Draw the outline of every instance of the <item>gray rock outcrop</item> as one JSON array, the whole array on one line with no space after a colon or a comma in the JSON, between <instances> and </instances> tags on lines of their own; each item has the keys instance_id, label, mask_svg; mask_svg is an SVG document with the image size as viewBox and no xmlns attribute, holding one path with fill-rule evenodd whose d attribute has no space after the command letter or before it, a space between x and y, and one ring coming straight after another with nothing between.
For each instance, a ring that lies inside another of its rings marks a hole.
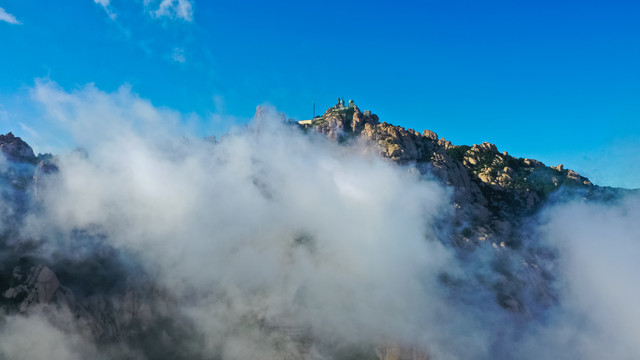
<instances>
[{"instance_id":1,"label":"gray rock outcrop","mask_svg":"<svg viewBox=\"0 0 640 360\"><path fill-rule=\"evenodd\" d=\"M2 152L9 160L13 161L32 162L36 160L36 157L31 147L19 137L16 137L10 132L5 135L0 135L0 148Z\"/></svg>"}]
</instances>

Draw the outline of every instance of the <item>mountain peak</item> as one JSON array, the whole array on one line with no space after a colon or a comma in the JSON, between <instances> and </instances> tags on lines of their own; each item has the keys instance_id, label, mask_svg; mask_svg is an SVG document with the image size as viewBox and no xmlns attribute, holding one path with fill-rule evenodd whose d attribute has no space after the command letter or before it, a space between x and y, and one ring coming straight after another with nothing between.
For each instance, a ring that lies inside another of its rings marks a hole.
<instances>
[{"instance_id":1,"label":"mountain peak","mask_svg":"<svg viewBox=\"0 0 640 360\"><path fill-rule=\"evenodd\" d=\"M16 137L11 131L5 135L0 135L0 148L9 161L26 162L32 162L36 160L36 157L31 147L19 137Z\"/></svg>"}]
</instances>

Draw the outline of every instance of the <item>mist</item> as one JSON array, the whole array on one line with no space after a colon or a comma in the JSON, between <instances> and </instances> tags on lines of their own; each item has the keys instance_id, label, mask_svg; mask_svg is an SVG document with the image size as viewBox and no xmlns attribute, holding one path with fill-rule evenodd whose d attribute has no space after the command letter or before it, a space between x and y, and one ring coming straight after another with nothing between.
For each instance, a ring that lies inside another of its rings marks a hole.
<instances>
[{"instance_id":1,"label":"mist","mask_svg":"<svg viewBox=\"0 0 640 360\"><path fill-rule=\"evenodd\" d=\"M578 200L549 209L543 216L543 224L540 229L542 239L549 247L556 249L559 257L553 268L559 279L556 285L560 301L546 327L539 329L536 347L541 357L598 359L602 358L629 359L637 358L640 353L640 313L636 305L640 299L640 289L635 278L639 267L637 259L640 253L640 197L634 193L612 204L588 203ZM539 349L540 343L546 345Z\"/></svg>"},{"instance_id":2,"label":"mist","mask_svg":"<svg viewBox=\"0 0 640 360\"><path fill-rule=\"evenodd\" d=\"M414 358L453 359L527 358L638 358L640 313L634 309L640 294L632 276L638 270L640 197L634 195L608 205L577 200L547 207L522 226L528 242L519 249L492 248L489 241L466 253L452 245L453 192L433 177L383 159L358 142L341 145L287 123L274 109L264 108L249 126L236 128L218 140L198 137L189 119L170 109L157 108L125 87L109 94L91 85L69 92L50 82L37 82L31 93L46 118L69 135L80 149L54 158L57 170L40 178L28 211L22 214L13 245L28 241L38 245L29 253L47 262L76 264L72 271L55 274L76 295L73 301L88 309L111 309L121 317L113 320L114 328L125 328L137 320L140 330L101 342L111 330L82 325L74 316L92 325L89 314L80 315L62 307L40 305L2 320L0 355L9 358L49 359L100 358L159 358L158 349L173 349L172 357L232 359L285 359L384 358L383 351L393 346L412 350ZM513 281L495 271L497 261L510 265L512 275L525 288L520 312L509 311L498 303L493 287L483 284ZM549 282L550 300L543 303L534 295L537 285L529 273L533 265L554 275ZM82 294L85 278L93 279L92 291ZM12 210L4 201L0 206L3 214ZM541 248L552 255L535 257ZM139 334L151 331L152 340Z\"/></svg>"}]
</instances>

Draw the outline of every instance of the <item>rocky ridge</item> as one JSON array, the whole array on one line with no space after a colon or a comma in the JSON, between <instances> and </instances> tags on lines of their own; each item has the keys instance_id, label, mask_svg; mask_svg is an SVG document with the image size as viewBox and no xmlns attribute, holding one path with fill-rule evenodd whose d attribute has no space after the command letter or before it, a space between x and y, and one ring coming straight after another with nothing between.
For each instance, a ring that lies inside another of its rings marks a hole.
<instances>
[{"instance_id":1,"label":"rocky ridge","mask_svg":"<svg viewBox=\"0 0 640 360\"><path fill-rule=\"evenodd\" d=\"M379 121L378 116L368 111L362 111L351 101L347 107L340 101L322 115L298 125L306 129L317 131L338 142L345 142L355 139L363 139L382 156L401 165L415 168L422 174L433 174L444 184L452 188L456 209L457 230L454 242L474 242L493 239L495 245L504 246L517 242L518 235L512 232L513 227L523 217L533 214L553 193L562 189L576 189L587 192L597 191L598 187L593 185L587 178L561 165L550 167L534 159L516 158L498 150L495 144L454 145L430 130L420 132Z\"/></svg>"}]
</instances>

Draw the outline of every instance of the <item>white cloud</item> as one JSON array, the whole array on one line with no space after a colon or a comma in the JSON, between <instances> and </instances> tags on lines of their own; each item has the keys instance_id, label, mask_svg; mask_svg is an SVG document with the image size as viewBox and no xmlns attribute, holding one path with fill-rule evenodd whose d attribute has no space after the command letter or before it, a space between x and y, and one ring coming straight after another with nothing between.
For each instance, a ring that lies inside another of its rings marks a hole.
<instances>
[{"instance_id":1,"label":"white cloud","mask_svg":"<svg viewBox=\"0 0 640 360\"><path fill-rule=\"evenodd\" d=\"M373 155L364 155L361 146L340 146L321 137L307 136L272 114L243 129L236 130L216 145L193 137L180 124L180 116L169 110L156 108L124 87L115 93L105 93L91 85L70 93L48 82L39 82L33 91L34 97L46 109L46 117L65 125L90 155L88 159L61 158L59 178L42 197L45 216L33 216L24 228L34 235L52 226L64 232L87 226L101 228L114 246L144 255L144 265L178 299L185 297L183 309L212 343L213 349L223 349L227 358L246 358L248 348L264 354L278 350L262 335L234 330L248 319L310 327L319 335L374 342L381 338L409 343L438 338L447 324L416 331L443 314L454 320L458 315L447 313L435 285L439 269L446 265L451 256L437 240L432 225L448 207L448 194L436 183L426 181Z\"/></svg>"},{"instance_id":2,"label":"white cloud","mask_svg":"<svg viewBox=\"0 0 640 360\"><path fill-rule=\"evenodd\" d=\"M85 339L72 332L65 332L51 325L45 317L37 315L26 317L15 316L3 318L0 324L0 357L8 359L61 360L68 360L92 358L100 358L95 348ZM70 323L70 319L65 319L65 323Z\"/></svg>"},{"instance_id":3,"label":"white cloud","mask_svg":"<svg viewBox=\"0 0 640 360\"><path fill-rule=\"evenodd\" d=\"M109 17L113 20L115 20L116 16L117 16L115 12L110 5L110 0L94 0L95 3L101 5Z\"/></svg>"},{"instance_id":4,"label":"white cloud","mask_svg":"<svg viewBox=\"0 0 640 360\"><path fill-rule=\"evenodd\" d=\"M42 138L38 131L22 122L18 121L18 125L20 126L21 130L27 133L32 139L36 139L39 140Z\"/></svg>"},{"instance_id":5,"label":"white cloud","mask_svg":"<svg viewBox=\"0 0 640 360\"><path fill-rule=\"evenodd\" d=\"M186 58L184 49L180 48L174 48L171 57L173 61L180 63L184 63L186 62Z\"/></svg>"},{"instance_id":6,"label":"white cloud","mask_svg":"<svg viewBox=\"0 0 640 360\"><path fill-rule=\"evenodd\" d=\"M46 80L37 80L31 94L34 100L44 107L47 117L75 137L78 146L88 146L100 138L115 136L115 134L131 134L143 127L156 134L153 129L165 131L177 130L180 119L179 113L166 109L157 109L148 101L131 92L130 86L124 84L115 93L105 93L91 84L73 92L65 92L54 83Z\"/></svg>"},{"instance_id":7,"label":"white cloud","mask_svg":"<svg viewBox=\"0 0 640 360\"><path fill-rule=\"evenodd\" d=\"M542 235L547 244L556 249L559 256L552 270L553 276L557 277L557 287L559 298L559 305L552 317L531 336L525 338L528 344L525 352L533 355L527 358L635 359L640 357L640 311L637 306L640 301L640 289L637 285L638 259L640 252L640 196L636 193L610 204L598 203L574 202L554 207L545 213L546 223L542 227Z\"/></svg>"},{"instance_id":8,"label":"white cloud","mask_svg":"<svg viewBox=\"0 0 640 360\"><path fill-rule=\"evenodd\" d=\"M177 301L180 313L189 315L207 341L202 357L279 359L285 345L250 327L257 322L312 328L313 336L325 336L327 349L336 339L375 342L381 339L419 346L436 359L537 358L639 358L640 312L635 310L640 297L635 277L640 246L640 201L636 195L610 205L579 202L555 206L543 213L540 231L533 232L523 248L495 250L487 243L459 256L436 240L451 208L447 193L437 184L372 155L364 155L358 144L340 146L314 134L304 135L272 115L232 132L215 144L200 140L184 125L184 116L172 110L156 107L124 86L110 94L91 85L69 92L50 82L38 81L32 96L45 109L44 119L61 124L89 152L89 157L60 157L60 171L42 194L41 212L29 217L23 228L29 238L45 238L52 232L63 234L84 228L98 229L115 248L139 254L140 266ZM524 294L521 298L523 313L507 312L496 303L496 287L511 284L553 292L553 302L542 304ZM520 260L529 259L528 246L545 249L536 256L535 265L549 271L548 284ZM42 325L11 320L4 334L42 328L57 340L56 330ZM7 340L0 349L9 355L23 351L17 342ZM452 275L452 288L445 288L438 279L443 270ZM60 350L63 356L75 354L77 345L73 341Z\"/></svg>"},{"instance_id":9,"label":"white cloud","mask_svg":"<svg viewBox=\"0 0 640 360\"><path fill-rule=\"evenodd\" d=\"M0 21L3 21L12 24L21 24L21 22L17 20L15 16L6 12L1 6L0 8Z\"/></svg>"},{"instance_id":10,"label":"white cloud","mask_svg":"<svg viewBox=\"0 0 640 360\"><path fill-rule=\"evenodd\" d=\"M144 4L147 9L154 17L158 18L165 17L173 19L180 19L189 22L193 21L193 6L191 0L162 0L159 5L155 8L157 1L145 0Z\"/></svg>"}]
</instances>

